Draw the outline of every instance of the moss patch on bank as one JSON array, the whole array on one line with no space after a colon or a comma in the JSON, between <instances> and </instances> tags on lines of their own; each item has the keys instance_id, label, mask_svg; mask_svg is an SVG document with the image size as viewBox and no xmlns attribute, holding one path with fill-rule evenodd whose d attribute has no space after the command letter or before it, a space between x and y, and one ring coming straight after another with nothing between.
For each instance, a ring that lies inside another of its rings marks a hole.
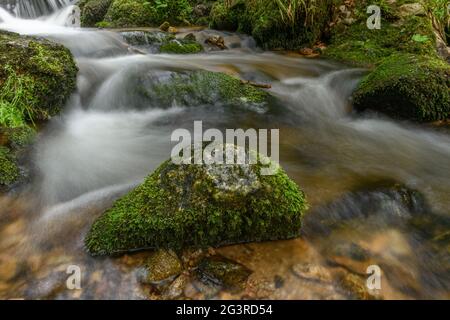
<instances>
[{"instance_id":1,"label":"moss patch on bank","mask_svg":"<svg viewBox=\"0 0 450 320\"><path fill-rule=\"evenodd\" d=\"M214 165L177 165L168 160L146 179L144 183L119 200L94 223L85 240L87 250L93 255L107 255L145 248L173 248L218 246L226 244L291 238L299 235L302 215L307 206L304 194L292 180L279 168L274 175L266 176L260 175L258 164L245 167L237 165L226 166Z\"/></svg>"},{"instance_id":2,"label":"moss patch on bank","mask_svg":"<svg viewBox=\"0 0 450 320\"><path fill-rule=\"evenodd\" d=\"M258 44L267 49L295 49L306 45L310 45L317 41L321 36L331 18L331 2L326 0L310 1L312 0L300 1L290 1L282 0L272 1L264 0L244 1L242 0L230 1L221 0L216 2L212 8L210 16L210 25L212 28L243 32L252 35L258 43Z\"/></svg>"},{"instance_id":3,"label":"moss patch on bank","mask_svg":"<svg viewBox=\"0 0 450 320\"><path fill-rule=\"evenodd\" d=\"M418 16L412 15L400 18L398 14L399 8L408 1L398 2L390 5L383 0L368 1L368 0L357 1L354 8L348 8L353 11L353 16L354 22L350 24L340 23L332 28L330 43L324 53L324 57L339 61L356 66L372 67L378 64L385 58L397 52L410 53L436 56L435 43L435 38L430 18L423 15ZM381 29L369 29L367 26L367 20L369 16L366 12L368 5L378 5L382 9L381 16Z\"/></svg>"}]
</instances>

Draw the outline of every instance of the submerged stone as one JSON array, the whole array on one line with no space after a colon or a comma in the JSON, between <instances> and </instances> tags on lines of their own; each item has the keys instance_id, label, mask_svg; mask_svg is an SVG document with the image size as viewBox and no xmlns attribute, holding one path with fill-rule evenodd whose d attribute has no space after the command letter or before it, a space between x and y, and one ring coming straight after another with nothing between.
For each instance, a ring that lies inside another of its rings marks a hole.
<instances>
[{"instance_id":1,"label":"submerged stone","mask_svg":"<svg viewBox=\"0 0 450 320\"><path fill-rule=\"evenodd\" d=\"M302 216L307 207L305 195L279 166L273 175L261 175L261 164L251 165L178 165L168 160L152 173L141 185L119 200L99 218L95 221L85 240L87 251L93 255L107 255L145 248L173 248L217 246L235 243L286 239L298 236L300 231Z\"/></svg>"},{"instance_id":2,"label":"submerged stone","mask_svg":"<svg viewBox=\"0 0 450 320\"><path fill-rule=\"evenodd\" d=\"M196 272L199 279L204 283L222 287L233 290L240 290L244 288L246 282L252 271L240 264L224 257L218 255L206 258L201 261Z\"/></svg>"},{"instance_id":3,"label":"submerged stone","mask_svg":"<svg viewBox=\"0 0 450 320\"><path fill-rule=\"evenodd\" d=\"M145 277L144 282L149 283L156 283L173 278L180 274L182 271L182 267L181 262L177 255L174 251L170 250L159 250L151 254L152 255L147 259L146 268L146 273Z\"/></svg>"}]
</instances>

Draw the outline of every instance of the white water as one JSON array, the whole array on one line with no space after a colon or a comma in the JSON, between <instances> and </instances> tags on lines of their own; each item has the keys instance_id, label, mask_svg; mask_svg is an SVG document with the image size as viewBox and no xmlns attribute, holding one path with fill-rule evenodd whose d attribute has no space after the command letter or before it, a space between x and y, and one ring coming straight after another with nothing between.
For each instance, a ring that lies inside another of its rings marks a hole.
<instances>
[{"instance_id":1,"label":"white water","mask_svg":"<svg viewBox=\"0 0 450 320\"><path fill-rule=\"evenodd\" d=\"M52 13L68 6L77 2L77 0L0 0L0 6L6 9L17 17L26 18L36 18L48 15Z\"/></svg>"}]
</instances>

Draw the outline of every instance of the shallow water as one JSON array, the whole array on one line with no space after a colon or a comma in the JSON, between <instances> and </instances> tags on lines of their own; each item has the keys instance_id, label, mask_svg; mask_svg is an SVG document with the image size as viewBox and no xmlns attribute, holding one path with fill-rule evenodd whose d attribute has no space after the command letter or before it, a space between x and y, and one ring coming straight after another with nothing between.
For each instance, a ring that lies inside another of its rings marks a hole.
<instances>
[{"instance_id":1,"label":"shallow water","mask_svg":"<svg viewBox=\"0 0 450 320\"><path fill-rule=\"evenodd\" d=\"M115 298L156 298L150 289L138 283L136 275L145 252L118 258L93 259L83 252L83 237L92 221L118 197L136 185L171 154L170 135L175 128L191 128L194 120L202 120L204 128L280 128L280 163L307 194L311 207L305 219L304 236L295 240L233 246L216 250L244 264L254 271L248 288L243 292L233 294L223 291L208 294L198 290L194 280L188 287L186 297L198 298L352 298L339 281L343 273L353 273L363 279L368 265L378 264L383 271L383 286L378 295L384 298L448 298L450 290L449 248L433 240L434 236L447 233L450 181L450 137L444 132L406 122L393 121L373 114L354 114L348 97L365 71L346 68L328 61L304 58L289 54L263 52L254 47L254 42L249 37L213 31L183 30L196 32L199 37L212 33L223 35L230 50L193 55L136 54L136 50L125 43L118 33L66 27L64 18L72 14L72 6L51 16L32 20L17 19L0 9L0 29L47 37L66 45L75 55L79 69L78 88L61 115L51 120L40 133L27 164L32 169L32 181L27 187L0 198L0 261L4 267L0 276L0 298L84 298L88 299ZM174 105L159 105L143 100L133 89L141 79L161 79L172 71L199 70L226 71L255 82L272 84L270 92L281 100L274 110L248 108L238 110L224 107L219 103L189 107ZM426 197L418 210L403 204L401 195L382 189L392 181L419 191ZM80 292L65 289L66 267L73 264L81 266L85 281ZM311 264L322 277L320 281L307 281L294 270ZM351 258L355 250L364 251L364 259ZM274 277L282 277L284 285L274 286ZM419 219L427 220L422 224L413 223Z\"/></svg>"}]
</instances>

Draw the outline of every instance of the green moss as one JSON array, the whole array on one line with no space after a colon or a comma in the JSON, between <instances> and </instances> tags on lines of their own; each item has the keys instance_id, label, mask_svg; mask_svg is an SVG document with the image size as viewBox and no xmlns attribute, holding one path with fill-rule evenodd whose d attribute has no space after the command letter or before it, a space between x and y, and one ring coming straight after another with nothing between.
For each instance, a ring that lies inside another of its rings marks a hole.
<instances>
[{"instance_id":1,"label":"green moss","mask_svg":"<svg viewBox=\"0 0 450 320\"><path fill-rule=\"evenodd\" d=\"M136 27L153 26L153 18L152 11L149 4L147 0L113 0L113 1L105 17L105 21L109 22L113 27Z\"/></svg>"},{"instance_id":2,"label":"green moss","mask_svg":"<svg viewBox=\"0 0 450 320\"><path fill-rule=\"evenodd\" d=\"M219 1L214 4L211 10L210 15L210 24L211 28L222 30L226 30L235 31L239 29L240 20L244 18L243 16L245 13L246 7L244 1L239 1L233 5L229 5L223 1Z\"/></svg>"},{"instance_id":3,"label":"green moss","mask_svg":"<svg viewBox=\"0 0 450 320\"><path fill-rule=\"evenodd\" d=\"M331 18L331 2L326 0L312 1L289 1L285 0L273 1L262 0L248 1L236 0L238 1L217 1L212 8L210 16L211 26L213 28L244 32L252 35L259 44L265 48L272 49L276 48L291 49L299 48L313 43L319 39L328 22Z\"/></svg>"},{"instance_id":4,"label":"green moss","mask_svg":"<svg viewBox=\"0 0 450 320\"><path fill-rule=\"evenodd\" d=\"M330 44L324 53L324 57L336 60L358 66L372 66L378 64L385 58L396 52L401 52L419 54L426 54L435 55L435 38L430 20L425 17L412 16L407 18L403 21L396 20L393 8L382 1L361 1L355 10L356 12L357 21L349 26L341 24L333 28ZM382 14L382 28L372 30L367 27L366 22L368 16L364 9L370 4L379 4L386 11L386 7L391 8L391 14L388 16ZM417 41L417 35L427 39L424 41ZM396 21L390 21L387 19L393 19Z\"/></svg>"},{"instance_id":5,"label":"green moss","mask_svg":"<svg viewBox=\"0 0 450 320\"><path fill-rule=\"evenodd\" d=\"M247 84L243 84L240 80L227 74L205 71L193 71L195 72L177 73L171 73L169 77L158 83L151 79L150 83L146 84L145 80L139 80L142 86L141 91L145 96L157 105L162 106L171 106L174 104L184 106L215 105L220 104L232 107L253 106L257 106L266 107L275 102L273 97L267 92L263 90Z\"/></svg>"},{"instance_id":6,"label":"green moss","mask_svg":"<svg viewBox=\"0 0 450 320\"><path fill-rule=\"evenodd\" d=\"M7 32L0 31L0 125L10 127L21 126L36 119L44 120L57 113L64 104L76 86L76 80L77 68L70 52L62 46L43 39L29 37Z\"/></svg>"},{"instance_id":7,"label":"green moss","mask_svg":"<svg viewBox=\"0 0 450 320\"><path fill-rule=\"evenodd\" d=\"M146 27L157 26L166 21L170 22L173 25L187 24L192 12L192 8L188 0L113 0L104 19L114 27Z\"/></svg>"},{"instance_id":8,"label":"green moss","mask_svg":"<svg viewBox=\"0 0 450 320\"><path fill-rule=\"evenodd\" d=\"M194 41L182 40L173 40L163 44L160 48L160 52L163 53L184 54L194 54L203 51L203 46L198 43Z\"/></svg>"},{"instance_id":9,"label":"green moss","mask_svg":"<svg viewBox=\"0 0 450 320\"><path fill-rule=\"evenodd\" d=\"M404 118L419 121L427 121L447 119L450 115L450 95L449 91L450 81L450 65L436 57L432 57L409 54L394 54L384 60L374 71L364 78L359 87L354 94L354 107L360 110L371 109L376 110L397 118Z\"/></svg>"},{"instance_id":10,"label":"green moss","mask_svg":"<svg viewBox=\"0 0 450 320\"><path fill-rule=\"evenodd\" d=\"M177 25L182 24L188 22L187 20L191 17L192 7L188 0L156 0L151 4L151 8L153 13L153 18L154 22L158 24L162 23L166 21L173 25Z\"/></svg>"},{"instance_id":11,"label":"green moss","mask_svg":"<svg viewBox=\"0 0 450 320\"><path fill-rule=\"evenodd\" d=\"M11 153L9 149L3 146L0 146L0 187L4 187L9 185L15 182L19 177L20 171L16 163L16 159Z\"/></svg>"},{"instance_id":12,"label":"green moss","mask_svg":"<svg viewBox=\"0 0 450 320\"><path fill-rule=\"evenodd\" d=\"M112 27L111 23L106 21L101 21L97 23L96 22L95 27L100 28L108 28Z\"/></svg>"},{"instance_id":13,"label":"green moss","mask_svg":"<svg viewBox=\"0 0 450 320\"><path fill-rule=\"evenodd\" d=\"M105 255L146 248L173 248L217 246L226 244L291 238L299 235L302 215L307 207L305 196L295 183L280 168L273 176L261 176L259 170L259 165L252 165L248 167L234 166L177 165L167 160L138 187L114 203L113 207L95 221L85 240L86 249L93 255Z\"/></svg>"},{"instance_id":14,"label":"green moss","mask_svg":"<svg viewBox=\"0 0 450 320\"><path fill-rule=\"evenodd\" d=\"M83 0L78 3L81 11L81 26L86 27L92 27L97 26L98 23L102 22L113 0Z\"/></svg>"},{"instance_id":15,"label":"green moss","mask_svg":"<svg viewBox=\"0 0 450 320\"><path fill-rule=\"evenodd\" d=\"M26 126L10 128L0 127L0 134L3 138L4 143L3 144L9 147L13 150L16 151L30 144L34 138L36 134L35 129L25 125Z\"/></svg>"}]
</instances>

